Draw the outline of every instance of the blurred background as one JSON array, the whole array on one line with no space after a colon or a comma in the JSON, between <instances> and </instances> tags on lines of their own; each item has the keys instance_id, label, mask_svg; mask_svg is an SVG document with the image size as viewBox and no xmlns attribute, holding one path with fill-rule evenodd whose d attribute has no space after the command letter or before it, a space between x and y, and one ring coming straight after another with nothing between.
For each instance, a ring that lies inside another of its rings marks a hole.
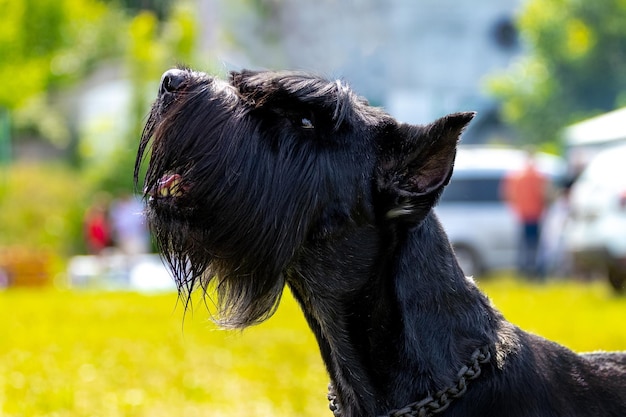
<instances>
[{"instance_id":1,"label":"blurred background","mask_svg":"<svg viewBox=\"0 0 626 417\"><path fill-rule=\"evenodd\" d=\"M403 122L425 123L451 112L476 110L479 114L463 137L454 177L437 210L467 275L473 275L510 319L576 349L626 349L624 286L626 275L626 93L626 3L619 0L576 1L572 0L350 0L187 0L0 0L0 289L0 416L318 415L325 410L325 376L314 342L289 297L275 319L241 336L224 335L208 323L203 303L197 316L176 308L175 288L152 246L131 177L137 144L162 72L180 63L221 76L238 69L300 69L346 81L359 94ZM542 203L530 236L504 183L526 170L532 159L532 168L544 181L534 191Z\"/></svg>"}]
</instances>

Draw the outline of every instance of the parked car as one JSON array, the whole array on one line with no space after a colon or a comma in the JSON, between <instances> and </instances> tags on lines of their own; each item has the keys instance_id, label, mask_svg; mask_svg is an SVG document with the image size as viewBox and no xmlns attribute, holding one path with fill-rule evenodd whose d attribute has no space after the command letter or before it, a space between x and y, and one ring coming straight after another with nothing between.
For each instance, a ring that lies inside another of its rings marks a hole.
<instances>
[{"instance_id":1,"label":"parked car","mask_svg":"<svg viewBox=\"0 0 626 417\"><path fill-rule=\"evenodd\" d=\"M603 151L594 157L573 185L570 195L570 215L565 234L567 247L571 254L576 268L591 272L601 272L607 276L612 287L619 292L625 292L626 274L626 145L619 145Z\"/></svg>"},{"instance_id":2,"label":"parked car","mask_svg":"<svg viewBox=\"0 0 626 417\"><path fill-rule=\"evenodd\" d=\"M528 154L523 150L508 148L472 145L462 146L458 150L453 176L435 210L448 235L464 273L469 276L476 276L503 269L513 269L516 265L518 242L518 229L517 222L512 212L500 197L500 184L506 173L523 169ZM542 153L536 155L538 169L554 180L564 174L564 163L560 158Z\"/></svg>"}]
</instances>

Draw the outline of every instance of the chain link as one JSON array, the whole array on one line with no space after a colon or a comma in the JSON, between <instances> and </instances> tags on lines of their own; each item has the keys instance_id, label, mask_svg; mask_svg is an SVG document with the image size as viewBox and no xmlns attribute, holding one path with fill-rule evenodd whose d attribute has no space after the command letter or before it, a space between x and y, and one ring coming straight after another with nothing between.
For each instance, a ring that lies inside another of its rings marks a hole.
<instances>
[{"instance_id":1,"label":"chain link","mask_svg":"<svg viewBox=\"0 0 626 417\"><path fill-rule=\"evenodd\" d=\"M429 396L418 402L411 403L402 408L394 410L382 417L429 417L441 413L447 409L454 400L459 398L466 393L469 382L479 377L482 371L481 365L490 362L491 356L488 347L484 346L474 351L471 357L471 361L470 365L462 367L457 374L458 379L455 385L439 391L432 396ZM329 403L329 407L335 417L341 417L341 412L333 386L329 383L329 392L328 397Z\"/></svg>"},{"instance_id":2,"label":"chain link","mask_svg":"<svg viewBox=\"0 0 626 417\"><path fill-rule=\"evenodd\" d=\"M329 407L330 409L333 413L334 417L341 417L341 413L339 405L337 401L337 399L333 384L329 382L328 389L328 393L327 397L329 402Z\"/></svg>"}]
</instances>

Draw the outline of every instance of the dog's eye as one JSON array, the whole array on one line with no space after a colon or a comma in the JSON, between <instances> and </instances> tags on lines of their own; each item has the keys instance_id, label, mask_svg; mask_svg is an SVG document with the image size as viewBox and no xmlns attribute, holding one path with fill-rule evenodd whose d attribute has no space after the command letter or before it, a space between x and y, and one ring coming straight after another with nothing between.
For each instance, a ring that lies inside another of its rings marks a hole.
<instances>
[{"instance_id":1,"label":"dog's eye","mask_svg":"<svg viewBox=\"0 0 626 417\"><path fill-rule=\"evenodd\" d=\"M315 129L316 115L312 110L305 108L297 108L285 108L273 109L273 112L277 115L283 118L290 123L293 127L305 130L310 130Z\"/></svg>"},{"instance_id":2,"label":"dog's eye","mask_svg":"<svg viewBox=\"0 0 626 417\"><path fill-rule=\"evenodd\" d=\"M304 129L314 129L314 125L310 118L304 117L302 117L300 121L300 127Z\"/></svg>"}]
</instances>

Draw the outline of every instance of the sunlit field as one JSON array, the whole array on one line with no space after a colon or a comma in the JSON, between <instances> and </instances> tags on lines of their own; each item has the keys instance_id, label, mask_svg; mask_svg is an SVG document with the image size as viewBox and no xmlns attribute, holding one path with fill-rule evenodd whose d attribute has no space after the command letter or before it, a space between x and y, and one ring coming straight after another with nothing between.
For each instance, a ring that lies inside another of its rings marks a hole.
<instances>
[{"instance_id":1,"label":"sunlit field","mask_svg":"<svg viewBox=\"0 0 626 417\"><path fill-rule=\"evenodd\" d=\"M56 416L60 417L141 416L149 417L237 416L284 417L330 415L325 398L327 379L314 339L292 298L286 294L276 315L267 322L243 332L218 331L210 322L205 306L198 302L183 320L183 309L173 293L153 295L106 292L78 292L51 290L11 290L0 293L0 417ZM626 349L626 298L614 297L604 283L585 284L557 282L544 285L532 285L505 278L493 278L480 284L509 320L526 329L557 341L577 351Z\"/></svg>"}]
</instances>

